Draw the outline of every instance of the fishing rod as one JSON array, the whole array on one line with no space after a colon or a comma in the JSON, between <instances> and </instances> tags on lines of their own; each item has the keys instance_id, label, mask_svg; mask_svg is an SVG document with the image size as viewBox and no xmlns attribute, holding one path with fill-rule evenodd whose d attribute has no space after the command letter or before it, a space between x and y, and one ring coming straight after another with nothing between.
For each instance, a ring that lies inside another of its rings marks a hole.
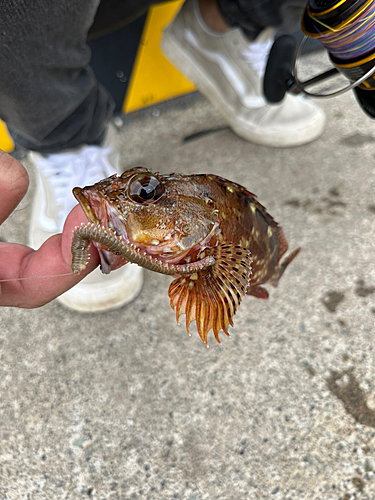
<instances>
[{"instance_id":1,"label":"fishing rod","mask_svg":"<svg viewBox=\"0 0 375 500\"><path fill-rule=\"evenodd\" d=\"M284 35L276 39L270 52L263 83L265 97L271 103L279 103L284 97L286 92L297 94L302 94L316 98L325 99L340 95L350 90L354 91L357 101L365 113L375 120L375 0L309 0L302 17L301 26L304 36L298 47L294 38L289 35ZM301 81L298 76L298 63L302 55L305 44L309 38L318 40L328 52L329 58L334 67L306 81ZM309 92L308 88L340 74L349 81L342 89L327 92Z\"/></svg>"}]
</instances>

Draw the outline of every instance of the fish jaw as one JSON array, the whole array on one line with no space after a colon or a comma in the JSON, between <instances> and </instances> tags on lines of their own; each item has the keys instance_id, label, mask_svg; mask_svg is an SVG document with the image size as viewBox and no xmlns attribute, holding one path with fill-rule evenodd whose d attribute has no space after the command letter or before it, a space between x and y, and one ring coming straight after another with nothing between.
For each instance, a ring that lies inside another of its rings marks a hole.
<instances>
[{"instance_id":1,"label":"fish jaw","mask_svg":"<svg viewBox=\"0 0 375 500\"><path fill-rule=\"evenodd\" d=\"M121 221L121 214L114 214L114 207L110 207L101 193L90 189L74 187L73 193L84 212L89 222L96 226L100 226L106 229L110 228L114 229L110 219ZM125 265L128 261L112 252L102 243L97 241L92 241L93 245L97 248L100 259L100 266L103 273L107 274ZM122 239L126 239L123 229L125 228L116 223L117 228L116 235L122 234Z\"/></svg>"}]
</instances>

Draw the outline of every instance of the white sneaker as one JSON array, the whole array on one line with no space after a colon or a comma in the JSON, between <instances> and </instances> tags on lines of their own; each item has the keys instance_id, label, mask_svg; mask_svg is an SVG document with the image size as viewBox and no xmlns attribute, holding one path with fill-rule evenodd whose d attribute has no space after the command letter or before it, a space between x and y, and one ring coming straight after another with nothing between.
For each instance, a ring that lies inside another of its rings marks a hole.
<instances>
[{"instance_id":1,"label":"white sneaker","mask_svg":"<svg viewBox=\"0 0 375 500\"><path fill-rule=\"evenodd\" d=\"M325 117L321 109L299 96L286 95L282 103L275 105L268 104L263 97L262 82L269 52L273 44L274 30L270 28L263 31L254 42L250 42L238 27L223 33L217 33L210 30L202 19L197 0L187 0L174 20L165 30L161 46L164 53L178 69L197 85L198 89L218 108L234 132L248 141L263 145L278 147L287 147L301 145L314 140L321 135L325 122Z\"/></svg>"},{"instance_id":2,"label":"white sneaker","mask_svg":"<svg viewBox=\"0 0 375 500\"><path fill-rule=\"evenodd\" d=\"M118 167L118 155L114 153L111 146L90 146L86 145L72 151L48 155L44 158L40 153L30 152L29 157L35 166L37 175L37 187L32 209L32 213L29 236L29 245L36 250L51 236L62 231L65 220L70 211L77 203L72 193L73 187L91 185L96 182L115 173L120 173ZM102 274L99 268L94 271L74 287L56 299L69 308L83 312L103 311L120 307L130 302L140 293L143 282L143 269L135 264L128 263L123 267L106 275Z\"/></svg>"}]
</instances>

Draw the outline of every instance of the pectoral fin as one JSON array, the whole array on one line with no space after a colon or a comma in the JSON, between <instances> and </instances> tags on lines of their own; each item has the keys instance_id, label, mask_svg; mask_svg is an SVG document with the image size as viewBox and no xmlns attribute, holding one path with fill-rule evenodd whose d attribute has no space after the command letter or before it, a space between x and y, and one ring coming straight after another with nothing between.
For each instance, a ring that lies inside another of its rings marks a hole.
<instances>
[{"instance_id":1,"label":"pectoral fin","mask_svg":"<svg viewBox=\"0 0 375 500\"><path fill-rule=\"evenodd\" d=\"M177 324L181 315L186 314L186 327L189 334L190 322L195 320L198 332L203 342L207 345L207 334L212 328L216 340L220 343L218 334L221 330L229 336L227 329L229 325L233 326L233 317L245 293L249 283L251 272L251 253L242 247L234 245L221 245L210 249L209 254L215 258L215 264L209 269L178 278L171 283L168 293L172 309L176 312Z\"/></svg>"}]
</instances>

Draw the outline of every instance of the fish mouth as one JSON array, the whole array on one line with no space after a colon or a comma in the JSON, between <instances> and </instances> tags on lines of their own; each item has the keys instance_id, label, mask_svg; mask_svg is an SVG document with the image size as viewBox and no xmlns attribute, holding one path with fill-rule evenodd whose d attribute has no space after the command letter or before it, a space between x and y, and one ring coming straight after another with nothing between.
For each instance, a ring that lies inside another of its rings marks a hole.
<instances>
[{"instance_id":1,"label":"fish mouth","mask_svg":"<svg viewBox=\"0 0 375 500\"><path fill-rule=\"evenodd\" d=\"M99 193L84 193L81 188L74 188L73 193L84 212L89 222L88 226L94 226L105 231L111 231L114 243L122 245L123 249L131 252L131 259L126 260L148 268L144 260L160 269L153 268L153 270L165 274L177 274L183 266L200 268L205 268L208 261L204 251L209 245L209 240L220 231L218 222L213 222L211 229L203 239L189 248L183 248L177 241L169 240L150 245L144 245L132 240L126 229L125 220L121 213ZM121 266L126 262L125 258L114 254L108 246L99 237L93 241L99 252L102 270L106 274ZM176 273L170 273L172 269L176 269Z\"/></svg>"}]
</instances>

